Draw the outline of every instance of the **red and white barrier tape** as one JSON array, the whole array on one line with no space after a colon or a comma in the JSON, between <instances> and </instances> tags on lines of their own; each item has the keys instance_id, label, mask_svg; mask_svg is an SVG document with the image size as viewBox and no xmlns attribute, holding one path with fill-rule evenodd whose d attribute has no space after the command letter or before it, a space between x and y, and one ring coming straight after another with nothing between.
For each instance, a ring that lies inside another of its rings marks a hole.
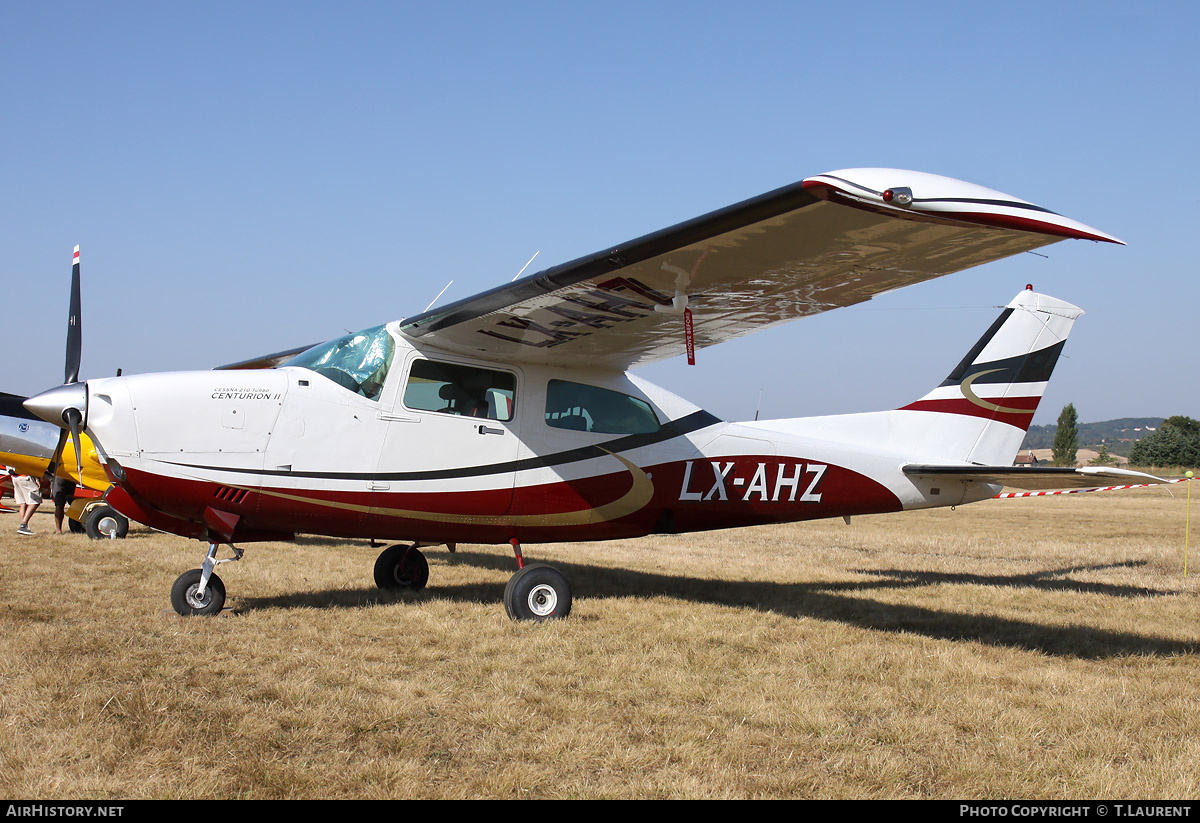
<instances>
[{"instance_id":1,"label":"red and white barrier tape","mask_svg":"<svg viewBox=\"0 0 1200 823\"><path fill-rule=\"evenodd\" d=\"M1003 493L996 495L994 499L1005 499L1080 493L1103 491L1122 490L1138 488L1146 488L1155 486L1185 482L1189 478L1180 478L1171 480L1167 480L1162 483L1152 483L1125 485L1079 489Z\"/></svg>"}]
</instances>

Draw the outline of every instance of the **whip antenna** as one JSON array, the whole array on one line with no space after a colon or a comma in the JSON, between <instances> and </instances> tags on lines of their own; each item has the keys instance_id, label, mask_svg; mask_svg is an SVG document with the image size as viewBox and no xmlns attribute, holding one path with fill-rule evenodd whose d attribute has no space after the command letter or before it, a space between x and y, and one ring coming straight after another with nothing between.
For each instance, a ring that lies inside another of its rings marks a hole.
<instances>
[{"instance_id":1,"label":"whip antenna","mask_svg":"<svg viewBox=\"0 0 1200 823\"><path fill-rule=\"evenodd\" d=\"M538 250L514 277L510 282L514 281L521 276L522 273L526 270L536 257L540 254L540 250Z\"/></svg>"}]
</instances>

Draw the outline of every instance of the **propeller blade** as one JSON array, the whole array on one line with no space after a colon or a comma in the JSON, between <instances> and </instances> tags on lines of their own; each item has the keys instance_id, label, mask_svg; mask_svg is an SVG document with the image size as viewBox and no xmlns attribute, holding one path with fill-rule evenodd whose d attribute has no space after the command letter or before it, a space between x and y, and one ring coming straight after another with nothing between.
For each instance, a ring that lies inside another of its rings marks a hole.
<instances>
[{"instance_id":1,"label":"propeller blade","mask_svg":"<svg viewBox=\"0 0 1200 823\"><path fill-rule=\"evenodd\" d=\"M82 421L82 416L78 409L70 408L63 413L68 425L75 452L77 463L77 477L82 482L82 454L80 438L80 428Z\"/></svg>"},{"instance_id":2,"label":"propeller blade","mask_svg":"<svg viewBox=\"0 0 1200 823\"><path fill-rule=\"evenodd\" d=\"M60 433L58 438L56 447L44 473L46 479L49 480L53 479L57 472L57 467L61 461L63 452L69 433L65 428Z\"/></svg>"},{"instance_id":3,"label":"propeller blade","mask_svg":"<svg viewBox=\"0 0 1200 823\"><path fill-rule=\"evenodd\" d=\"M82 344L81 329L81 299L79 246L75 246L74 250L66 351L65 378L64 383L77 383L80 369Z\"/></svg>"}]
</instances>

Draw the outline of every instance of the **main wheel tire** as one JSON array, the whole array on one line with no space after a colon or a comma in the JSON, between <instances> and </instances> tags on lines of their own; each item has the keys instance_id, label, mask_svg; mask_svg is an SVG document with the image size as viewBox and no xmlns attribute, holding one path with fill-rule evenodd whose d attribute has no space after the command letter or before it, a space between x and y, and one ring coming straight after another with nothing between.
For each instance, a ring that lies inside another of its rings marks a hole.
<instances>
[{"instance_id":1,"label":"main wheel tire","mask_svg":"<svg viewBox=\"0 0 1200 823\"><path fill-rule=\"evenodd\" d=\"M385 549L379 556L374 567L374 578L377 586L381 589L389 591L409 590L414 591L421 591L427 583L429 575L428 563L423 553L413 546L398 544Z\"/></svg>"},{"instance_id":2,"label":"main wheel tire","mask_svg":"<svg viewBox=\"0 0 1200 823\"><path fill-rule=\"evenodd\" d=\"M69 517L67 519L69 531L76 534L86 534L86 528L84 524Z\"/></svg>"},{"instance_id":3,"label":"main wheel tire","mask_svg":"<svg viewBox=\"0 0 1200 823\"><path fill-rule=\"evenodd\" d=\"M85 516L84 525L87 535L94 539L107 539L114 530L116 538L124 538L127 534L130 521L110 506L106 505L101 505L93 508Z\"/></svg>"},{"instance_id":4,"label":"main wheel tire","mask_svg":"<svg viewBox=\"0 0 1200 823\"><path fill-rule=\"evenodd\" d=\"M216 574L211 574L203 596L196 596L202 574L202 569L192 569L180 575L172 586L171 595L172 608L182 616L218 614L225 605L226 591L222 581Z\"/></svg>"},{"instance_id":5,"label":"main wheel tire","mask_svg":"<svg viewBox=\"0 0 1200 823\"><path fill-rule=\"evenodd\" d=\"M568 581L560 572L549 566L536 564L525 567L513 575L506 587L504 595L504 603L508 616L515 620L545 621L569 616L572 604L572 592Z\"/></svg>"}]
</instances>

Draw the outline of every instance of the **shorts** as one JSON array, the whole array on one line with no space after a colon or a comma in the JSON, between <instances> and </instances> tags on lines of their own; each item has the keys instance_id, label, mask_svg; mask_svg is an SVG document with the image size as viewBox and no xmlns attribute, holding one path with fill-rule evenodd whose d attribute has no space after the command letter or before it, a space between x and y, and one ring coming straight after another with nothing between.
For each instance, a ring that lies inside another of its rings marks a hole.
<instances>
[{"instance_id":1,"label":"shorts","mask_svg":"<svg viewBox=\"0 0 1200 823\"><path fill-rule=\"evenodd\" d=\"M28 476L13 476L13 484L14 498L18 505L40 504L43 499L38 481Z\"/></svg>"},{"instance_id":2,"label":"shorts","mask_svg":"<svg viewBox=\"0 0 1200 823\"><path fill-rule=\"evenodd\" d=\"M64 507L74 500L77 484L72 481L62 478L56 477L51 484L51 495L54 502L57 507Z\"/></svg>"}]
</instances>

